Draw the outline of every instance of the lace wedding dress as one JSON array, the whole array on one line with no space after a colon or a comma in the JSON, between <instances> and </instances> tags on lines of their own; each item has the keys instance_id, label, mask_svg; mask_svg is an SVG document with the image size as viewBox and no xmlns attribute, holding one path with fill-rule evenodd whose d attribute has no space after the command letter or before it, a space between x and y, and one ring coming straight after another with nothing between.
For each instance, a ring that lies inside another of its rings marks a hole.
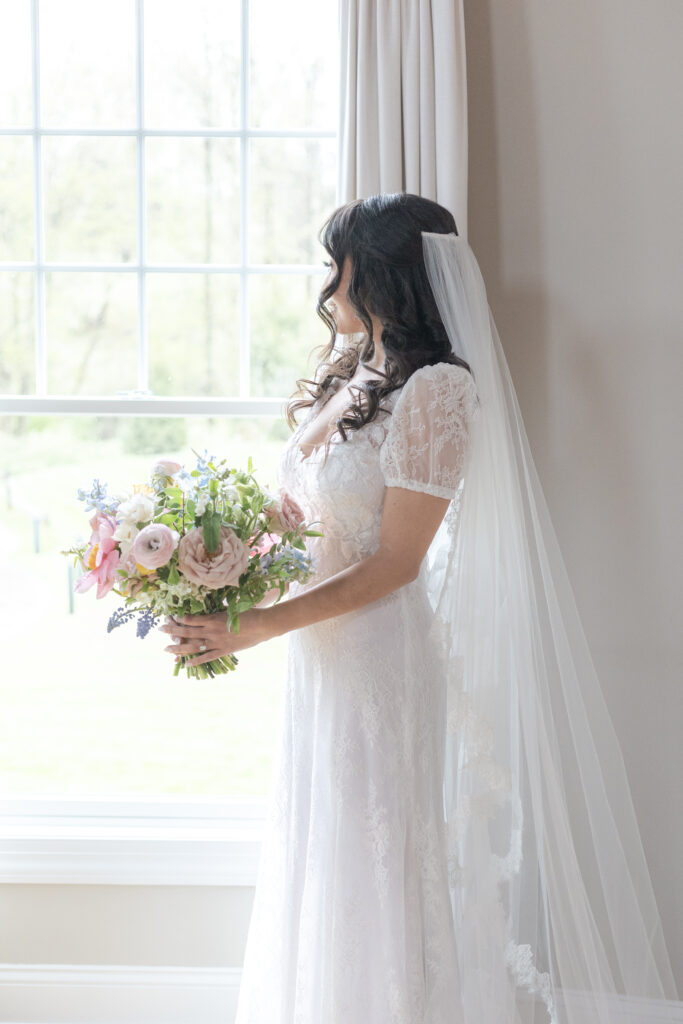
<instances>
[{"instance_id":1,"label":"lace wedding dress","mask_svg":"<svg viewBox=\"0 0 683 1024\"><path fill-rule=\"evenodd\" d=\"M426 592L426 558L416 580L361 608L290 633L280 742L273 777L270 810L248 940L236 1024L457 1024L461 1020L457 949L449 893L443 796L446 708L445 670L436 646L427 639L434 616ZM452 499L442 529L456 529L459 486L468 445L469 425L477 410L476 387L463 367L442 363L417 369L404 386L382 401L384 411L345 441L336 433L326 459L322 446L305 457L297 440L329 394L314 404L285 447L278 468L278 484L297 500L309 521L318 520L325 537L310 540L316 573L307 585L291 585L292 597L373 553L378 545L385 488L399 486Z\"/></svg>"}]
</instances>

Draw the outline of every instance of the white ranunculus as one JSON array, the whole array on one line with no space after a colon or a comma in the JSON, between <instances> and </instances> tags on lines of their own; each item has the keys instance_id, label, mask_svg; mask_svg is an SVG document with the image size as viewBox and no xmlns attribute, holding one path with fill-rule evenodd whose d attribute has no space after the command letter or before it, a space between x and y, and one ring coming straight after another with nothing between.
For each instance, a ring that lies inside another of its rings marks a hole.
<instances>
[{"instance_id":1,"label":"white ranunculus","mask_svg":"<svg viewBox=\"0 0 683 1024\"><path fill-rule=\"evenodd\" d=\"M147 523L153 518L155 507L154 499L143 493L134 493L128 500L119 505L117 512L117 516L123 520L134 524L141 523Z\"/></svg>"},{"instance_id":2,"label":"white ranunculus","mask_svg":"<svg viewBox=\"0 0 683 1024\"><path fill-rule=\"evenodd\" d=\"M118 542L121 550L122 560L126 558L132 548L133 543L139 531L134 522L123 520L117 527L112 538Z\"/></svg>"}]
</instances>

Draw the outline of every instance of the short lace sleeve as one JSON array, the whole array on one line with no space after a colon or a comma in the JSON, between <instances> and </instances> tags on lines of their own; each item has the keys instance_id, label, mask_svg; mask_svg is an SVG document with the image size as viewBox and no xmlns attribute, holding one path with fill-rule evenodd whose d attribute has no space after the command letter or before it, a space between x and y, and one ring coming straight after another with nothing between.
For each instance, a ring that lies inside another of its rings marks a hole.
<instances>
[{"instance_id":1,"label":"short lace sleeve","mask_svg":"<svg viewBox=\"0 0 683 1024\"><path fill-rule=\"evenodd\" d=\"M467 369L454 364L440 363L422 367L413 373L401 390L391 416L388 432L380 453L380 463L386 487L396 486L428 493L441 497L454 498L461 480L469 443L470 425L477 408L476 386Z\"/></svg>"}]
</instances>

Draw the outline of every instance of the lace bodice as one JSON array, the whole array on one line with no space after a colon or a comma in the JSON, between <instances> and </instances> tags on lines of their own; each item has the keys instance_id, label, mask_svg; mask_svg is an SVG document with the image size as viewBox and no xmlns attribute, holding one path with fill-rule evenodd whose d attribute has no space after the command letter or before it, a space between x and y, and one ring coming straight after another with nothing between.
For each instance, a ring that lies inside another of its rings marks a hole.
<instances>
[{"instance_id":1,"label":"lace bodice","mask_svg":"<svg viewBox=\"0 0 683 1024\"><path fill-rule=\"evenodd\" d=\"M457 365L442 363L419 368L402 387L385 398L375 420L348 434L347 442L336 432L327 453L322 445L306 457L297 444L303 430L324 404L326 397L315 402L285 448L278 469L278 485L291 493L301 506L308 520L318 520L324 537L311 539L309 549L314 560L315 574L308 587L373 553L378 546L385 489L393 485L453 499L462 476L471 421L477 407L476 387L468 371Z\"/></svg>"}]
</instances>

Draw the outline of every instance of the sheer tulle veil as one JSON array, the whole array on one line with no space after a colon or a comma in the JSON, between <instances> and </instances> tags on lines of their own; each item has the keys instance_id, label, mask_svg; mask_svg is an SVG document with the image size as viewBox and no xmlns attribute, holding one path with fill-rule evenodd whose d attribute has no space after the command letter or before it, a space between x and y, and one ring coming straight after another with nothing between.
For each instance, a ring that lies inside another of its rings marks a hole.
<instances>
[{"instance_id":1,"label":"sheer tulle veil","mask_svg":"<svg viewBox=\"0 0 683 1024\"><path fill-rule=\"evenodd\" d=\"M620 749L599 684L529 446L513 383L489 307L482 275L470 245L456 234L422 234L428 277L454 352L470 364L479 397L464 476L456 500L429 550L430 599L436 612L433 640L442 649L448 676L448 719L444 799L452 901L466 1024L607 1024L648 1019L650 1001L678 998Z\"/></svg>"}]
</instances>

